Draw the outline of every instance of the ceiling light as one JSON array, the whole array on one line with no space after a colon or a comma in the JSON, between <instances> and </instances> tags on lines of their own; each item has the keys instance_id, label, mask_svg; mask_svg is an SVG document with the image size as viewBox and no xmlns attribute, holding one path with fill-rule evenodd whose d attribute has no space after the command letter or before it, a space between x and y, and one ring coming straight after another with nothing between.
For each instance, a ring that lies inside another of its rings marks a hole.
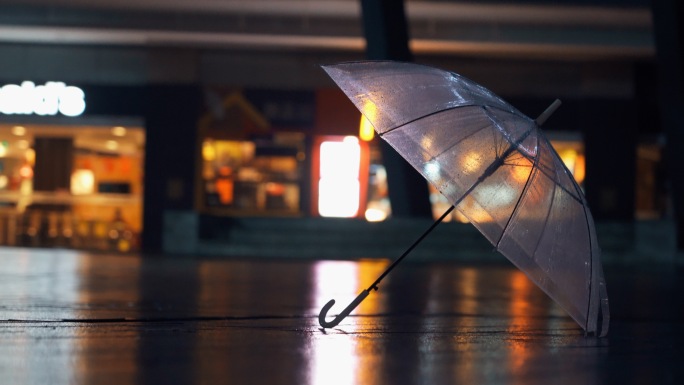
<instances>
[{"instance_id":1,"label":"ceiling light","mask_svg":"<svg viewBox=\"0 0 684 385\"><path fill-rule=\"evenodd\" d=\"M126 135L126 128L121 126L115 126L117 127L113 127L111 131L113 136L122 137Z\"/></svg>"},{"instance_id":2,"label":"ceiling light","mask_svg":"<svg viewBox=\"0 0 684 385\"><path fill-rule=\"evenodd\" d=\"M105 146L107 149L112 151L117 150L119 146L118 142L117 142L113 140L108 140L107 142L106 140Z\"/></svg>"},{"instance_id":3,"label":"ceiling light","mask_svg":"<svg viewBox=\"0 0 684 385\"><path fill-rule=\"evenodd\" d=\"M22 126L13 126L11 131L13 135L18 136L24 136L26 133L26 128Z\"/></svg>"}]
</instances>

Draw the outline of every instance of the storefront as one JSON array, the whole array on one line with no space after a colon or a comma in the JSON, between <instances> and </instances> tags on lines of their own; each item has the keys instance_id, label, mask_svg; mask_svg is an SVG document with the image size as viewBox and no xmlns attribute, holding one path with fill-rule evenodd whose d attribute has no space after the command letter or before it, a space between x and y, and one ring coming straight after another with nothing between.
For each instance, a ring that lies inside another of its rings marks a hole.
<instances>
[{"instance_id":1,"label":"storefront","mask_svg":"<svg viewBox=\"0 0 684 385\"><path fill-rule=\"evenodd\" d=\"M163 239L173 239L179 251L186 236L190 251L202 231L202 219L211 218L210 225L237 217L339 217L378 222L392 217L391 202L379 138L375 137L352 104L336 89L299 90L247 89L185 85L130 86L74 85L57 82L3 82L0 104L0 245L79 248L108 251L171 251ZM636 214L651 217L661 216L666 205L659 170L661 162L658 144L639 146ZM583 185L589 157L580 122L566 118L560 130L548 129L547 134L575 178ZM450 205L434 188L429 197L434 217L440 216ZM23 101L33 99L25 95L35 91L65 92L65 102L51 94L38 99L41 103L27 107ZM466 221L456 214L446 220Z\"/></svg>"},{"instance_id":2,"label":"storefront","mask_svg":"<svg viewBox=\"0 0 684 385\"><path fill-rule=\"evenodd\" d=\"M143 172L145 153L145 131L142 117L116 113L116 105L120 105L106 88L80 87L59 82L5 82L0 88L0 246L57 247L118 252L139 251L143 222ZM130 113L140 108L127 108ZM101 103L111 97L110 103Z\"/></svg>"},{"instance_id":3,"label":"storefront","mask_svg":"<svg viewBox=\"0 0 684 385\"><path fill-rule=\"evenodd\" d=\"M371 221L381 221L391 217L392 213L387 181L387 174L380 149L380 139L373 136L373 129L343 95L335 89L320 89L315 91L221 90L212 89L208 94L207 105L214 104L200 121L199 129L201 141L200 211L204 214L220 216L311 216L356 218ZM558 129L545 130L547 136L578 183L583 186L586 173L586 158L584 137L575 120L571 120ZM438 218L451 205L440 193L430 186L429 196L434 218ZM456 212L446 220L467 221Z\"/></svg>"},{"instance_id":4,"label":"storefront","mask_svg":"<svg viewBox=\"0 0 684 385\"><path fill-rule=\"evenodd\" d=\"M213 215L234 216L299 216L308 214L308 191L309 145L314 124L315 103L313 91L265 90L248 90L214 87L206 91L207 109L198 122L198 129L201 140L201 151L198 204L200 213Z\"/></svg>"}]
</instances>

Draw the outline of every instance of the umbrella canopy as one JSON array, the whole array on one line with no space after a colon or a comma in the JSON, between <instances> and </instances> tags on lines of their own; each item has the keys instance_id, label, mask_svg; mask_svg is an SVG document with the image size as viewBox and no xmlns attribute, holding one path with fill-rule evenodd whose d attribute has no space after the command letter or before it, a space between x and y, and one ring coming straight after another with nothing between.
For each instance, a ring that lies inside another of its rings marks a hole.
<instances>
[{"instance_id":1,"label":"umbrella canopy","mask_svg":"<svg viewBox=\"0 0 684 385\"><path fill-rule=\"evenodd\" d=\"M487 89L457 74L426 66L403 62L370 61L346 63L322 67L367 119L372 123L380 137L385 140L439 191L505 256L564 309L588 333L607 335L609 320L608 300L593 219L581 189L541 131L538 124Z\"/></svg>"}]
</instances>

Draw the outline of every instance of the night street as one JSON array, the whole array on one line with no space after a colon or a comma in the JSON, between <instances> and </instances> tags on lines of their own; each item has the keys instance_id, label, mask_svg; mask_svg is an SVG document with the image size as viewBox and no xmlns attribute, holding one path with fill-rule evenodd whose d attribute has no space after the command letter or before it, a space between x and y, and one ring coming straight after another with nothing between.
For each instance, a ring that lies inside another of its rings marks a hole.
<instances>
[{"instance_id":1,"label":"night street","mask_svg":"<svg viewBox=\"0 0 684 385\"><path fill-rule=\"evenodd\" d=\"M164 256L146 258L52 250L2 248L0 276L0 377L5 384L151 384L174 383L286 384L564 384L632 383L679 384L684 374L680 362L684 349L682 293L684 286L680 273L668 266L642 264L631 267L609 264L605 268L611 303L611 324L608 338L585 337L580 327L520 272L505 261L478 265L443 262L407 263L396 269L379 289L336 328L323 331L316 322L319 308L333 297L339 302L330 312L333 315L388 265L388 260L337 261L284 260L204 260Z\"/></svg>"}]
</instances>

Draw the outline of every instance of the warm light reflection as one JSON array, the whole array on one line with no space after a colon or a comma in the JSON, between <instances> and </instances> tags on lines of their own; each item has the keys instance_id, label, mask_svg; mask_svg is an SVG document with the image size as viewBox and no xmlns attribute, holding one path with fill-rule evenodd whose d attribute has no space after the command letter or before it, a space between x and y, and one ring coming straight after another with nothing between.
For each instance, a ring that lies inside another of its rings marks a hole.
<instances>
[{"instance_id":1,"label":"warm light reflection","mask_svg":"<svg viewBox=\"0 0 684 385\"><path fill-rule=\"evenodd\" d=\"M464 154L461 160L461 167L465 172L470 174L481 171L482 165L482 159L481 154L473 151L471 151L465 154Z\"/></svg>"},{"instance_id":2,"label":"warm light reflection","mask_svg":"<svg viewBox=\"0 0 684 385\"><path fill-rule=\"evenodd\" d=\"M532 165L529 161L526 160L527 164L516 164L511 166L510 169L511 177L515 182L524 184L526 183L532 170L533 170Z\"/></svg>"},{"instance_id":3,"label":"warm light reflection","mask_svg":"<svg viewBox=\"0 0 684 385\"><path fill-rule=\"evenodd\" d=\"M518 318L522 323L526 323L527 318L529 315L530 305L529 300L531 292L534 286L527 276L522 272L518 270L511 271L511 279L510 283L511 287L511 294L510 313L514 318Z\"/></svg>"},{"instance_id":4,"label":"warm light reflection","mask_svg":"<svg viewBox=\"0 0 684 385\"><path fill-rule=\"evenodd\" d=\"M471 222L480 223L493 222L494 220L490 214L485 210L481 206L473 196L471 195L465 197L457 207L458 210L461 215L456 217L458 221L466 222L473 221Z\"/></svg>"},{"instance_id":5,"label":"warm light reflection","mask_svg":"<svg viewBox=\"0 0 684 385\"><path fill-rule=\"evenodd\" d=\"M390 261L385 259L371 259L367 260L362 260L357 262L358 268L357 272L359 279L359 286L356 291L359 292L367 287L380 276L389 265ZM373 292L365 301L361 303L357 309L358 314L377 314L385 311L383 303L378 300L378 292Z\"/></svg>"},{"instance_id":6,"label":"warm light reflection","mask_svg":"<svg viewBox=\"0 0 684 385\"><path fill-rule=\"evenodd\" d=\"M454 302L454 307L452 311L460 316L455 317L457 330L463 331L467 333L475 329L478 325L478 321L480 302L479 298L481 294L478 287L478 282L480 278L480 271L476 268L464 268L458 270L456 274L452 277L453 283L452 287L458 300ZM473 383L472 379L476 377L478 371L477 360L476 356L471 349L463 350L460 356L460 365L454 365L453 380L453 384L462 384Z\"/></svg>"},{"instance_id":7,"label":"warm light reflection","mask_svg":"<svg viewBox=\"0 0 684 385\"><path fill-rule=\"evenodd\" d=\"M515 333L528 332L530 328L530 320L532 315L532 307L530 303L530 297L534 288L533 284L524 273L518 270L513 270L510 276L510 283L511 297L509 307L509 313L511 320L508 330L515 337ZM525 369L525 364L532 354L526 341L520 338L510 338L508 346L508 365L510 369L514 374L518 374Z\"/></svg>"},{"instance_id":8,"label":"warm light reflection","mask_svg":"<svg viewBox=\"0 0 684 385\"><path fill-rule=\"evenodd\" d=\"M432 148L433 142L433 137L429 135L426 135L422 137L420 141L421 147L427 150L428 151Z\"/></svg>"},{"instance_id":9,"label":"warm light reflection","mask_svg":"<svg viewBox=\"0 0 684 385\"><path fill-rule=\"evenodd\" d=\"M566 149L558 151L559 155L564 164L573 175L578 184L580 184L583 182L585 174L585 165L584 156L573 149Z\"/></svg>"},{"instance_id":10,"label":"warm light reflection","mask_svg":"<svg viewBox=\"0 0 684 385\"><path fill-rule=\"evenodd\" d=\"M363 290L367 288L384 270L390 262L381 258L372 260L350 261L322 261L317 263L314 268L315 280L315 297L313 305L318 310L331 299L336 299L336 305L331 310L330 315L334 313L335 309L340 310L350 302ZM371 294L358 308L354 313L375 313L380 311L378 303Z\"/></svg>"},{"instance_id":11,"label":"warm light reflection","mask_svg":"<svg viewBox=\"0 0 684 385\"><path fill-rule=\"evenodd\" d=\"M575 179L578 184L582 184L585 178L585 162L584 147L581 140L552 140L551 144L556 152Z\"/></svg>"},{"instance_id":12,"label":"warm light reflection","mask_svg":"<svg viewBox=\"0 0 684 385\"><path fill-rule=\"evenodd\" d=\"M355 331L360 327L359 319L353 315L366 314L377 314L384 310L377 293L372 293L358 308L335 329L328 330L326 335L313 340L311 365L309 372L309 384L351 385L356 384L370 384L377 369L376 363L361 359L373 354L372 349L378 347L350 337L346 334ZM359 262L341 261L322 261L317 263L314 268L315 281L313 305L317 311L332 298L337 302L329 314L329 318L335 315L357 296L362 290L366 289L389 264L388 260L364 260ZM344 333L340 334L336 329L343 329Z\"/></svg>"},{"instance_id":13,"label":"warm light reflection","mask_svg":"<svg viewBox=\"0 0 684 385\"><path fill-rule=\"evenodd\" d=\"M473 268L462 268L464 269L459 269L457 275L453 278L454 288L460 300L455 303L454 311L461 314L471 316L477 315L477 298L479 294L478 292L477 283L479 273L477 269ZM467 326L474 326L475 322L473 317L463 317L463 321L469 324Z\"/></svg>"}]
</instances>

